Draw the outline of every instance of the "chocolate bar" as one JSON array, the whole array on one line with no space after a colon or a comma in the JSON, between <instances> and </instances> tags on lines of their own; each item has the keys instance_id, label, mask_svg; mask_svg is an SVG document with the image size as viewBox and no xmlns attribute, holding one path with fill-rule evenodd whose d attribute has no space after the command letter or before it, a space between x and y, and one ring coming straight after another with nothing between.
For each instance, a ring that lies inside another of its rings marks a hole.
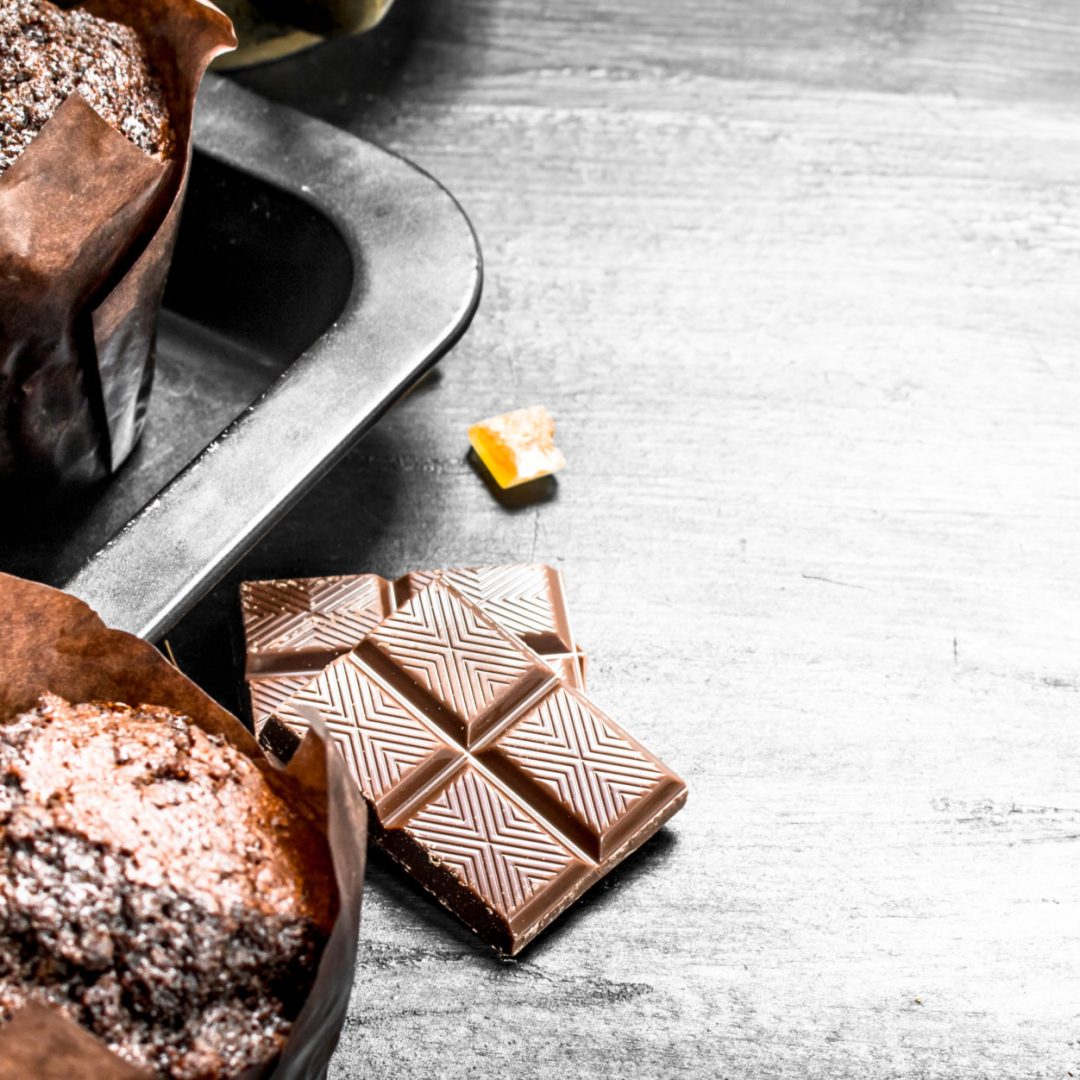
<instances>
[{"instance_id":1,"label":"chocolate bar","mask_svg":"<svg viewBox=\"0 0 1080 1080\"><path fill-rule=\"evenodd\" d=\"M437 578L448 582L545 659L570 685L585 690L585 657L577 648L571 634L560 572L541 563L477 568L464 568L411 573L393 583L373 574L248 582L241 584L241 604L246 646L245 674L256 732L260 731L268 716L326 665L349 650L403 602Z\"/></svg>"},{"instance_id":2,"label":"chocolate bar","mask_svg":"<svg viewBox=\"0 0 1080 1080\"><path fill-rule=\"evenodd\" d=\"M246 582L239 587L246 648L245 678L249 688L255 731L259 732L268 715L332 661L350 650L397 606L393 585L375 574Z\"/></svg>"},{"instance_id":3,"label":"chocolate bar","mask_svg":"<svg viewBox=\"0 0 1080 1080\"><path fill-rule=\"evenodd\" d=\"M342 749L349 769L370 807L371 836L428 891L500 951L515 955L589 887L660 828L686 801L686 784L578 691L556 675L543 659L440 576L429 585L413 580L414 594L366 636L355 649L337 659L281 706L262 728L262 742L285 760L317 717Z\"/></svg>"}]
</instances>

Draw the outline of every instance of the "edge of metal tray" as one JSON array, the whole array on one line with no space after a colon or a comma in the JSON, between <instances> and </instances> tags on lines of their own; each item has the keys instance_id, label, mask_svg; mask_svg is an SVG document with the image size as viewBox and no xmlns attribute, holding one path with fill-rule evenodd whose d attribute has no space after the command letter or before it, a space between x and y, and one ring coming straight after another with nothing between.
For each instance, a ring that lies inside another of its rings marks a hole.
<instances>
[{"instance_id":1,"label":"edge of metal tray","mask_svg":"<svg viewBox=\"0 0 1080 1080\"><path fill-rule=\"evenodd\" d=\"M338 227L357 263L353 294L337 322L63 586L92 606L109 625L155 641L204 596L239 559L465 332L478 306L482 284L482 262L477 239L461 207L437 181L410 163L339 129L263 99L219 77L209 77L201 95L195 142L199 149L311 202Z\"/></svg>"}]
</instances>

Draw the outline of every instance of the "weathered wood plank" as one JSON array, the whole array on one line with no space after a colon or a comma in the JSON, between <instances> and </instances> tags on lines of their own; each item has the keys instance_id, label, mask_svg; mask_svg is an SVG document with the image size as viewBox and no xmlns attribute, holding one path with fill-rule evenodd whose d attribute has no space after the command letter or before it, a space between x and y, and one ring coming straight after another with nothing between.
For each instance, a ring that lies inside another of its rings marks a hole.
<instances>
[{"instance_id":1,"label":"weathered wood plank","mask_svg":"<svg viewBox=\"0 0 1080 1080\"><path fill-rule=\"evenodd\" d=\"M503 81L525 77L538 98L574 72L589 73L599 98L607 91L605 80L703 77L778 82L808 87L988 97L1006 101L1051 99L1074 102L1080 81L1076 58L1080 42L1080 25L1073 0L866 0L844 4L824 0L600 0L540 4L527 0L399 0L387 23L366 42L345 42L247 77L275 94L286 93L323 113L337 111L346 123L355 119L361 91L373 90L412 103L425 98L452 100L464 86L496 91Z\"/></svg>"},{"instance_id":2,"label":"weathered wood plank","mask_svg":"<svg viewBox=\"0 0 1080 1080\"><path fill-rule=\"evenodd\" d=\"M488 290L476 324L434 383L405 402L246 562L244 577L542 558L563 566L596 698L688 777L692 800L667 831L516 964L502 965L385 866L372 869L354 1003L333 1076L1057 1078L1080 1072L1080 790L1076 782L1080 633L1080 121L1075 112L1078 30L1070 3L729 3L590 0L567 6L444 0L424 11L408 4L374 41L342 43L249 79L413 157L450 185L474 217L487 256ZM493 501L465 461L467 422L532 401L552 407L570 464L554 501L510 513ZM188 627L189 664L208 648L228 597L225 589ZM386 70L352 75L384 55Z\"/></svg>"}]
</instances>

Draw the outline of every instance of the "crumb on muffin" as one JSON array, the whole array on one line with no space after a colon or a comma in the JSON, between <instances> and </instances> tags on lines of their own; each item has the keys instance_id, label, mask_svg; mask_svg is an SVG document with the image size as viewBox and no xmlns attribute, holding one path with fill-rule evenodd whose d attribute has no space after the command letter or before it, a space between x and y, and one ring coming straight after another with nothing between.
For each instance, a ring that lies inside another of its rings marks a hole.
<instances>
[{"instance_id":1,"label":"crumb on muffin","mask_svg":"<svg viewBox=\"0 0 1080 1080\"><path fill-rule=\"evenodd\" d=\"M147 153L164 160L172 154L174 145L162 81L152 67L141 39L131 27L100 19L80 9L64 10L45 0L5 0L0 6L0 175L15 162L71 93L78 91L104 120Z\"/></svg>"},{"instance_id":2,"label":"crumb on muffin","mask_svg":"<svg viewBox=\"0 0 1080 1080\"><path fill-rule=\"evenodd\" d=\"M251 760L227 743L166 708L105 703L73 704L46 694L34 709L0 727L0 1021L31 1000L57 1007L128 1061L157 1075L184 1078L232 1076L277 1054L313 980L324 937L316 922L316 904L291 832L287 808Z\"/></svg>"}]
</instances>

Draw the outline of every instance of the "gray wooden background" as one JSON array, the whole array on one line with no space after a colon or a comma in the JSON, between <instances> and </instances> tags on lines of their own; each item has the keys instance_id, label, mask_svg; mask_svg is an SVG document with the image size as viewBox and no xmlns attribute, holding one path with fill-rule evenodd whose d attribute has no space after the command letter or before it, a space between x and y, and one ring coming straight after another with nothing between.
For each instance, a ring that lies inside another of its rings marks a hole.
<instances>
[{"instance_id":1,"label":"gray wooden background","mask_svg":"<svg viewBox=\"0 0 1080 1080\"><path fill-rule=\"evenodd\" d=\"M402 0L379 32L243 76L244 83L407 155L447 183L471 214L487 257L486 299L468 338L248 560L236 578L543 559L563 568L596 699L688 779L692 798L671 826L515 963L501 963L386 865L372 866L353 1003L333 1077L1055 1078L1080 1076L1080 363L1080 10L1074 0L566 0ZM550 501L508 510L495 501L466 461L466 425L494 412L542 401L554 411L569 466ZM219 619L230 584L174 638L182 663Z\"/></svg>"}]
</instances>

